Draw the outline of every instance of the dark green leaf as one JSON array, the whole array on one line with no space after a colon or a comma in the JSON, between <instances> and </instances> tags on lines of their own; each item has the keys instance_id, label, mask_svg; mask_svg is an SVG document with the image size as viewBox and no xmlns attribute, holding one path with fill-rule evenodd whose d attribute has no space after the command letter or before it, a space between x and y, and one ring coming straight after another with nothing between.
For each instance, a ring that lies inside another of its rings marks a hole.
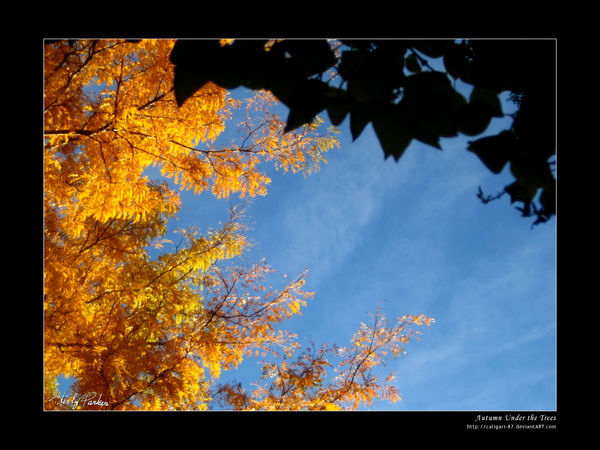
<instances>
[{"instance_id":1,"label":"dark green leaf","mask_svg":"<svg viewBox=\"0 0 600 450\"><path fill-rule=\"evenodd\" d=\"M219 44L213 41L178 40L175 44L170 54L170 61L175 65L174 76L174 87L175 95L178 106L180 106L195 92L203 86L206 82L210 80L212 74L209 73L209 65L201 63L203 57L207 54L211 55L217 50L216 45Z\"/></svg>"},{"instance_id":2,"label":"dark green leaf","mask_svg":"<svg viewBox=\"0 0 600 450\"><path fill-rule=\"evenodd\" d=\"M342 102L331 101L327 101L326 106L327 113L330 120L333 125L337 126L341 124L349 113L349 105Z\"/></svg>"},{"instance_id":3,"label":"dark green leaf","mask_svg":"<svg viewBox=\"0 0 600 450\"><path fill-rule=\"evenodd\" d=\"M346 117L350 110L350 104L348 95L346 91L336 88L328 87L324 90L323 101L331 123L336 126L340 125Z\"/></svg>"},{"instance_id":4,"label":"dark green leaf","mask_svg":"<svg viewBox=\"0 0 600 450\"><path fill-rule=\"evenodd\" d=\"M174 88L177 105L180 106L209 80L208 78L201 73L183 65L177 65L174 70Z\"/></svg>"},{"instance_id":5,"label":"dark green leaf","mask_svg":"<svg viewBox=\"0 0 600 450\"><path fill-rule=\"evenodd\" d=\"M439 142L439 136L431 133L414 132L414 130L413 129L413 134L415 134L414 138L421 142L431 146L439 150L443 150L442 149Z\"/></svg>"},{"instance_id":6,"label":"dark green leaf","mask_svg":"<svg viewBox=\"0 0 600 450\"><path fill-rule=\"evenodd\" d=\"M346 108L334 106L327 106L327 112L331 123L335 126L339 126L345 119L349 112Z\"/></svg>"},{"instance_id":7,"label":"dark green leaf","mask_svg":"<svg viewBox=\"0 0 600 450\"><path fill-rule=\"evenodd\" d=\"M476 102L472 103L469 103L457 110L456 116L456 120L458 132L471 136L475 136L484 132L490 124L492 117L489 107L488 107L480 102Z\"/></svg>"},{"instance_id":8,"label":"dark green leaf","mask_svg":"<svg viewBox=\"0 0 600 450\"><path fill-rule=\"evenodd\" d=\"M311 123L317 114L325 108L325 94L328 89L326 84L318 80L305 80L297 84L294 90L290 90L287 84L281 83L272 88L273 93L290 109L290 114L286 125L285 132L290 131L300 126Z\"/></svg>"},{"instance_id":9,"label":"dark green leaf","mask_svg":"<svg viewBox=\"0 0 600 450\"><path fill-rule=\"evenodd\" d=\"M425 103L433 105L441 105L449 111L462 107L466 103L466 99L454 89L446 74L435 72L420 72L405 78L406 82L403 101L407 103Z\"/></svg>"},{"instance_id":10,"label":"dark green leaf","mask_svg":"<svg viewBox=\"0 0 600 450\"><path fill-rule=\"evenodd\" d=\"M380 109L373 121L373 127L378 138L383 148L385 157L393 156L397 162L409 145L413 138L411 131L407 123L404 115L401 109L397 104L388 108Z\"/></svg>"},{"instance_id":11,"label":"dark green leaf","mask_svg":"<svg viewBox=\"0 0 600 450\"><path fill-rule=\"evenodd\" d=\"M415 138L439 148L439 137L455 137L458 133L457 120L457 112L467 101L462 95L455 91L446 75L441 73L422 72L407 77L403 98L401 102L405 115L410 122Z\"/></svg>"},{"instance_id":12,"label":"dark green leaf","mask_svg":"<svg viewBox=\"0 0 600 450\"><path fill-rule=\"evenodd\" d=\"M290 110L287 118L286 125L284 129L284 133L289 132L308 123L313 122L311 121L315 118L300 111L294 110Z\"/></svg>"},{"instance_id":13,"label":"dark green leaf","mask_svg":"<svg viewBox=\"0 0 600 450\"><path fill-rule=\"evenodd\" d=\"M482 138L475 141L470 141L467 149L476 154L489 170L496 174L500 173L506 164L517 151L517 141L513 131L503 131L497 135Z\"/></svg>"},{"instance_id":14,"label":"dark green leaf","mask_svg":"<svg viewBox=\"0 0 600 450\"><path fill-rule=\"evenodd\" d=\"M356 140L360 135L366 126L372 119L370 115L363 109L358 107L356 107L350 111L350 128L353 140Z\"/></svg>"},{"instance_id":15,"label":"dark green leaf","mask_svg":"<svg viewBox=\"0 0 600 450\"><path fill-rule=\"evenodd\" d=\"M217 40L178 40L171 51L170 60L175 66L174 89L178 107L209 80L227 89L231 89L240 86L245 80L244 72L239 69L249 65L249 61L254 56L254 52L249 51L248 44L242 44L220 47ZM254 42L254 46L259 45Z\"/></svg>"}]
</instances>

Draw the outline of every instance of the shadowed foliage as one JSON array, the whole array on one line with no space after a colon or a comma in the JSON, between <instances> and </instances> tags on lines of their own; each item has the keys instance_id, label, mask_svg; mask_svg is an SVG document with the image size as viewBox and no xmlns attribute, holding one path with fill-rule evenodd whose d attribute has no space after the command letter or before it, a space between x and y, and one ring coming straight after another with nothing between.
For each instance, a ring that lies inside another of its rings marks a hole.
<instances>
[{"instance_id":1,"label":"shadowed foliage","mask_svg":"<svg viewBox=\"0 0 600 450\"><path fill-rule=\"evenodd\" d=\"M441 150L440 139L462 135L473 136L466 149L477 155L489 170L498 175L508 165L515 180L496 196L485 196L480 188L478 196L484 203L507 193L524 217L536 217L534 224L545 222L555 215L555 181L553 169L555 151L556 117L556 44L554 40L274 40L237 40L225 43L217 40L178 40L169 56L175 67L174 88L179 106L209 81L227 89L241 87L270 90L289 110L285 131L290 131L313 120L317 114L326 111L331 122L337 127L348 117L352 138L357 139L368 124L372 125L386 157L392 156L397 162L412 141L417 140ZM495 135L481 137L493 118L505 116L498 96L509 91L511 100L518 106L510 128ZM473 86L468 99L455 88L458 80ZM444 64L432 64L433 59Z\"/></svg>"}]
</instances>

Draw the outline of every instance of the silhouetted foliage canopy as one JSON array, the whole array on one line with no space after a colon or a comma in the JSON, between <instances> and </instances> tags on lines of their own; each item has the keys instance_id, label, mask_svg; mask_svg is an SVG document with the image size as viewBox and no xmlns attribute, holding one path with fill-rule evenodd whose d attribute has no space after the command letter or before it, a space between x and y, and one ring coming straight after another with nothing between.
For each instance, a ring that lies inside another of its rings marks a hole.
<instances>
[{"instance_id":1,"label":"silhouetted foliage canopy","mask_svg":"<svg viewBox=\"0 0 600 450\"><path fill-rule=\"evenodd\" d=\"M340 40L337 54L327 40L285 40L267 44L267 40L236 40L226 46L216 40L178 40L169 57L175 65L174 87L178 105L182 104L208 81L227 89L241 87L269 90L289 108L286 131L290 131L310 121L325 109L333 125L340 125L348 115L351 134L355 140L371 122L386 158L392 156L397 162L413 139L440 149L440 138L454 137L460 134L476 137L486 131L493 117L504 117L499 95L507 91L518 106L510 129L469 141L467 149L477 155L486 167L495 174L500 174L508 163L515 180L496 196L485 196L480 187L478 196L484 203L508 193L512 203L518 203L523 216L536 218L534 224L545 222L555 215L555 179L553 170L555 150L556 44L554 40ZM469 99L456 90L457 79L472 86ZM434 69L430 62L440 58L445 70ZM338 76L325 79L332 72Z\"/></svg>"}]
</instances>

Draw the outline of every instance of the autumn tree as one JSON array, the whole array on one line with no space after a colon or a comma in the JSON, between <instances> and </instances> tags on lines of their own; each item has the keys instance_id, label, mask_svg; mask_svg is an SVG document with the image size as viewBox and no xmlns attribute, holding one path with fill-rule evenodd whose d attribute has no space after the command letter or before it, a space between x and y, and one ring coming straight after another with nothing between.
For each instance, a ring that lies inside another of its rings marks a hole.
<instances>
[{"instance_id":1,"label":"autumn tree","mask_svg":"<svg viewBox=\"0 0 600 450\"><path fill-rule=\"evenodd\" d=\"M241 211L234 207L225 225L204 232L193 227L182 230L179 243L166 240L167 221L178 213L181 201L176 187L199 194L206 191L218 197L266 195L269 178L259 169L262 162L271 162L284 171L311 173L324 159L323 154L337 145L334 128L324 129L319 118L292 132L284 132L285 123L271 110L277 100L268 91L260 91L246 101L233 99L225 89L208 82L179 108L173 90L174 67L169 58L174 42L169 40L80 40L45 42L44 51L44 352L45 408L112 409L207 409L215 397L233 408L332 409L355 406L381 396L396 400L395 392L367 374L387 350L396 355L414 332L410 326L431 322L426 316L406 316L394 328L382 327L379 316L371 328L361 328L351 348L339 351L345 356L338 379L326 388L320 387L329 346L314 355L302 354L294 364L288 362L299 345L294 336L278 327L282 321L298 313L313 295L303 290L306 272L279 290L264 286L272 270L264 260L243 268L233 263L248 245ZM250 395L218 382L221 372L235 369L245 357L258 354L283 362L265 363L265 377L275 377L272 386ZM217 148L215 142L236 109L246 111L239 142ZM69 404L57 392L57 379L61 374L75 379ZM146 169L156 166L170 182L149 180ZM164 249L157 258L149 255L152 248Z\"/></svg>"}]
</instances>

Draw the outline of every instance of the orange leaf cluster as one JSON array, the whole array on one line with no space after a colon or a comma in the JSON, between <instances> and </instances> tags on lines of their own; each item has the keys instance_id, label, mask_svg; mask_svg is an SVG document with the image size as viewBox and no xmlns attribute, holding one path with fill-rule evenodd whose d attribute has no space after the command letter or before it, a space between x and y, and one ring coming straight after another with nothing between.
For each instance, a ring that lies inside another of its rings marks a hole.
<instances>
[{"instance_id":1,"label":"orange leaf cluster","mask_svg":"<svg viewBox=\"0 0 600 450\"><path fill-rule=\"evenodd\" d=\"M391 383L394 379L393 372L381 382L372 370L381 364L390 352L394 358L405 352L403 346L420 333L412 328L415 324L432 323L434 319L424 316L402 316L392 327L382 313L376 312L371 325L362 324L348 347L340 347L333 345L323 345L317 350L314 345L310 346L294 362L265 363L263 367L263 379L268 381L260 384L249 394L239 385L226 384L219 387L218 397L221 402L236 409L265 410L355 410L362 404L369 406L376 400L384 400L392 403L400 400L400 395L396 387ZM332 378L327 377L327 367L333 367L336 376ZM336 358L340 360L335 367L332 361Z\"/></svg>"}]
</instances>

